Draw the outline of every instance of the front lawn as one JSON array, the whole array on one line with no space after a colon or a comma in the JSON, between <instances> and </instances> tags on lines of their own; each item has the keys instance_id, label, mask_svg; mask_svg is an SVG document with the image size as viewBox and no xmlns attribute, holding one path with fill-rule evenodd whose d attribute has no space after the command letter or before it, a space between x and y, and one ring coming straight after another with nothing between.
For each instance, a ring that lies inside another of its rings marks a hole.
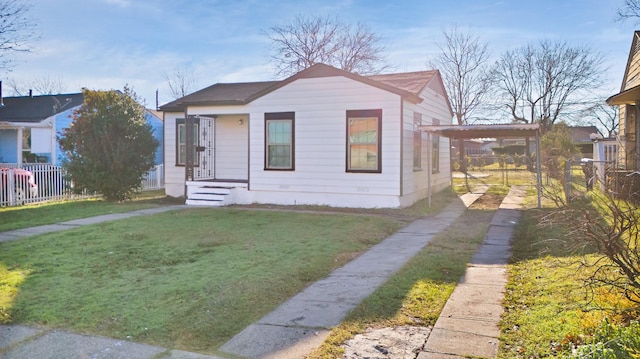
<instances>
[{"instance_id":1,"label":"front lawn","mask_svg":"<svg viewBox=\"0 0 640 359\"><path fill-rule=\"evenodd\" d=\"M48 326L200 352L214 353L218 347L238 332L314 281L322 277L397 230L404 223L397 219L369 216L224 209L187 209L150 216L138 217L29 238L0 244L0 321L7 323Z\"/></svg>"}]
</instances>

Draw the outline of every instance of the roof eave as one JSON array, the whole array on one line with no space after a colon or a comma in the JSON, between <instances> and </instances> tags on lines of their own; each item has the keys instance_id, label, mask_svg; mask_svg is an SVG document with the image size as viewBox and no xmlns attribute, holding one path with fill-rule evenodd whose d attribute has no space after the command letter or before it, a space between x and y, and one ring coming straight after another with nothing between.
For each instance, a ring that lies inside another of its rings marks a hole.
<instances>
[{"instance_id":1,"label":"roof eave","mask_svg":"<svg viewBox=\"0 0 640 359\"><path fill-rule=\"evenodd\" d=\"M631 88L632 89L625 90L606 99L606 103L611 106L615 105L634 104L640 101L640 85L636 86Z\"/></svg>"}]
</instances>

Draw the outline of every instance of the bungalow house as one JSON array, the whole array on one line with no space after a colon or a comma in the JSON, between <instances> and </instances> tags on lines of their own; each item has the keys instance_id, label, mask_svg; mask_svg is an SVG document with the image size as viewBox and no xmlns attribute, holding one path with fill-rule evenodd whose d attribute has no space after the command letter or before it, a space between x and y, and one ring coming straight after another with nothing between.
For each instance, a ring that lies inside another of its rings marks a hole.
<instances>
[{"instance_id":1,"label":"bungalow house","mask_svg":"<svg viewBox=\"0 0 640 359\"><path fill-rule=\"evenodd\" d=\"M255 203L293 205L320 205L361 208L405 207L451 184L449 139L421 131L421 125L451 124L452 113L440 74L437 70L369 76L362 76L340 70L324 64L317 64L282 81L239 83L218 83L161 106L164 116L165 160L165 191L173 197L186 196L187 204L204 205L246 204Z\"/></svg>"},{"instance_id":2,"label":"bungalow house","mask_svg":"<svg viewBox=\"0 0 640 359\"><path fill-rule=\"evenodd\" d=\"M638 109L640 105L640 32L635 30L621 87L620 92L610 97L606 100L607 104L619 106L619 128L618 143L619 147L617 152L618 156L618 166L629 171L636 171L640 170L640 143L637 139L637 134L640 133L640 122L637 121L638 115Z\"/></svg>"},{"instance_id":3,"label":"bungalow house","mask_svg":"<svg viewBox=\"0 0 640 359\"><path fill-rule=\"evenodd\" d=\"M0 163L44 162L59 165L64 156L57 142L56 136L63 128L68 128L72 120L71 116L84 102L82 93L12 97L1 98L0 107ZM162 164L163 157L162 124L161 115L158 111L147 110L145 115L148 122L153 128L154 134L160 145L156 152L156 164Z\"/></svg>"}]
</instances>

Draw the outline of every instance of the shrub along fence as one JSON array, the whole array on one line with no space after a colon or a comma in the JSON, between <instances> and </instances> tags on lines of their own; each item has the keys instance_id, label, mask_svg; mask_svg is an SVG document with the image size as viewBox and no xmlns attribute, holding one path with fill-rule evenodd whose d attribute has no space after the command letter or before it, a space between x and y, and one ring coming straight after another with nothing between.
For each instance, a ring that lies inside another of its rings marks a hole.
<instances>
[{"instance_id":1,"label":"shrub along fence","mask_svg":"<svg viewBox=\"0 0 640 359\"><path fill-rule=\"evenodd\" d=\"M86 198L100 196L95 193L84 193L78 194L73 192L73 183L67 180L64 169L60 166L56 166L51 164L35 163L14 164L0 163L1 174L0 206L12 206L51 200L60 200ZM142 183L142 190L151 190L164 188L164 173L162 165L158 165L148 172Z\"/></svg>"}]
</instances>

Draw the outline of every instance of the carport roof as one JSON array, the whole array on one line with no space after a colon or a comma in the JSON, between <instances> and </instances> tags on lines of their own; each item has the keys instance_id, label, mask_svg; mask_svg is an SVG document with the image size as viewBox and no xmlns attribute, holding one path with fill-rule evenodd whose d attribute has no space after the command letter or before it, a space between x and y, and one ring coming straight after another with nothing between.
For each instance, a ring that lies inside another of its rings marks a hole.
<instances>
[{"instance_id":1,"label":"carport roof","mask_svg":"<svg viewBox=\"0 0 640 359\"><path fill-rule=\"evenodd\" d=\"M438 134L453 139L462 139L483 138L498 137L502 138L507 137L535 137L540 128L539 124L492 124L488 125L461 125L437 126L427 125L419 127L423 131Z\"/></svg>"}]
</instances>

